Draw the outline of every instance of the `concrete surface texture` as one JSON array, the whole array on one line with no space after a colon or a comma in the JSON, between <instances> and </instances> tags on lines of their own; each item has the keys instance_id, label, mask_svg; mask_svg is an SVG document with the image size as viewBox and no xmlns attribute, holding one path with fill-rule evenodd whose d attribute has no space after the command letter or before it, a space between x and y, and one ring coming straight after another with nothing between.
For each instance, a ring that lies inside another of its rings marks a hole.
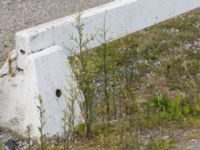
<instances>
[{"instance_id":1,"label":"concrete surface texture","mask_svg":"<svg viewBox=\"0 0 200 150\"><path fill-rule=\"evenodd\" d=\"M58 46L54 46L40 52L30 55L28 59L29 64L27 64L27 68L22 72L18 72L15 77L5 76L2 81L0 78L0 81L0 101L0 108L1 112L0 117L0 123L1 127L12 129L12 131L21 135L26 135L26 130L27 126L31 126L31 137L39 137L38 127L40 126L39 117L39 112L36 106L41 106L39 103L38 96L40 95L43 101L42 108L45 112L44 115L45 121L45 125L44 132L47 136L51 136L61 134L63 130L62 127L63 122L62 120L64 116L64 111L68 111L67 106L71 104L67 98L71 96L69 91L71 90L70 88L75 86L75 81L71 77L72 71L67 61L67 55L65 50ZM82 119L79 106L76 100L74 106L75 116L75 124L82 122ZM73 92L76 92L77 97L79 94L77 88L72 88ZM78 98L80 101L82 96Z\"/></svg>"},{"instance_id":2,"label":"concrete surface texture","mask_svg":"<svg viewBox=\"0 0 200 150\"><path fill-rule=\"evenodd\" d=\"M14 47L15 42L14 38L14 34L18 31L22 30L22 29L31 27L48 21L56 19L60 17L66 16L77 11L81 0L0 0L0 68L5 60L9 51L11 51ZM92 7L112 1L113 0L83 0L83 8L86 9Z\"/></svg>"}]
</instances>

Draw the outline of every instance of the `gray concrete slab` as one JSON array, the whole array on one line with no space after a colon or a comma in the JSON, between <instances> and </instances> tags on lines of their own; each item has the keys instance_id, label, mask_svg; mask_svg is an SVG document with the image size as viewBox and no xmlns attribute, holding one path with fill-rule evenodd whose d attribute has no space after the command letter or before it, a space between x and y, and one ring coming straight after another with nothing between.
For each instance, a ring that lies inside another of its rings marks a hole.
<instances>
[{"instance_id":1,"label":"gray concrete slab","mask_svg":"<svg viewBox=\"0 0 200 150\"><path fill-rule=\"evenodd\" d=\"M80 3L80 0L0 0L0 67L7 56L8 52L12 50L14 47L14 36L16 32L22 30L22 29L34 26L52 20L71 14L77 11L79 7ZM98 5L106 3L111 1L113 0L84 0L84 6L83 4L84 9L90 8Z\"/></svg>"}]
</instances>

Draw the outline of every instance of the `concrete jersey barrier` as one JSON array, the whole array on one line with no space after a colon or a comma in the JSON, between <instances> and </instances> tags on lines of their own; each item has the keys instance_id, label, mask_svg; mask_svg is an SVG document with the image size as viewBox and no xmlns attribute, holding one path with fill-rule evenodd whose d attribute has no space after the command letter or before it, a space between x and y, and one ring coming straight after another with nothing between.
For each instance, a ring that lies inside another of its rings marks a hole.
<instances>
[{"instance_id":1,"label":"concrete jersey barrier","mask_svg":"<svg viewBox=\"0 0 200 150\"><path fill-rule=\"evenodd\" d=\"M78 44L71 40L71 34L78 38L78 35L74 27L76 20L73 14L72 15L44 24L16 33L16 46L15 50L17 54L15 59L16 63L14 70L18 70L15 76L9 76L9 66L13 64L8 62L4 69L4 75L0 77L0 126L9 128L22 135L25 135L26 127L30 125L32 126L32 137L39 137L38 127L40 126L39 119L39 113L37 109L38 102L36 96L41 95L44 101L45 117L46 121L45 132L48 136L52 136L56 134L62 134L62 124L63 112L66 108L66 102L65 95L69 95L68 91L70 90L69 80L75 80L72 78L73 74L68 59L71 54L68 50L69 48L78 53ZM109 28L108 37L114 40L135 32L186 12L196 8L200 7L200 0L116 0L116 1L94 8L82 12L81 22L85 23L84 31L84 35L90 35L96 33L98 30L103 28L105 22L107 28ZM75 105L76 123L77 124L83 121L80 108L77 102L83 100L81 93ZM89 43L89 48L93 48L99 46L98 35L93 41ZM56 95L57 91L62 93L60 96ZM6 67L8 71L6 72Z\"/></svg>"}]
</instances>

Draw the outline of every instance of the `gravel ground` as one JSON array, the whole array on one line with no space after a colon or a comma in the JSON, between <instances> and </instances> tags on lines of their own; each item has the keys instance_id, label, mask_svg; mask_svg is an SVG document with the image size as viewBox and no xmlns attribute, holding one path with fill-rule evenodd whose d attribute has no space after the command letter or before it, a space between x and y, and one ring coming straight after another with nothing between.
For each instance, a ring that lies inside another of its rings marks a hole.
<instances>
[{"instance_id":1,"label":"gravel ground","mask_svg":"<svg viewBox=\"0 0 200 150\"><path fill-rule=\"evenodd\" d=\"M172 137L166 133L162 133L159 131L151 131L147 132L145 136L144 135L140 137L140 141L142 141L142 143L148 143L149 137L159 137L164 140L166 140L170 138L176 138L176 143L177 141L176 148L178 150L200 150L200 139L199 137L195 138L188 138L190 134L191 135L196 135L200 133L200 130L195 129L193 130L186 131L182 130L177 130L174 132ZM1 128L0 130L0 149L3 148L3 150L27 150L28 148L28 141L24 140L23 140L19 137L15 136L8 131L1 131ZM57 145L59 140L58 139L60 138L54 137L51 141L50 143L53 145ZM144 145L142 145L141 148L141 150L145 149ZM33 141L29 141L32 143L33 143ZM36 145L33 146L36 147ZM37 148L32 148L35 149Z\"/></svg>"},{"instance_id":2,"label":"gravel ground","mask_svg":"<svg viewBox=\"0 0 200 150\"><path fill-rule=\"evenodd\" d=\"M18 31L22 30L22 29L34 26L38 24L39 24L62 17L70 14L76 12L77 9L80 3L80 0L0 0L0 67L7 56L8 52L12 50L14 47L14 34ZM113 0L84 0L84 9L92 7L112 1Z\"/></svg>"}]
</instances>

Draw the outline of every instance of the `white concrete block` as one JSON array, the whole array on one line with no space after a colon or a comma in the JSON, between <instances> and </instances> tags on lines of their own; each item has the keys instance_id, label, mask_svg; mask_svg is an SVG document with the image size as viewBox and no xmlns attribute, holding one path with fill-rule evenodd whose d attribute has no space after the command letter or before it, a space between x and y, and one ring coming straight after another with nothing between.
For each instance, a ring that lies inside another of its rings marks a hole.
<instances>
[{"instance_id":1,"label":"white concrete block","mask_svg":"<svg viewBox=\"0 0 200 150\"><path fill-rule=\"evenodd\" d=\"M102 29L105 17L106 15L106 26L110 29L108 34L113 40L145 28L165 20L196 8L200 7L200 0L117 0L110 3L94 8L84 11L82 17L82 22L87 24L84 29L84 34L90 35L96 33L98 29ZM73 16L69 16L41 25L16 33L16 48L19 52L18 63L19 67L23 69L27 55L34 53L48 47L55 45L60 45L65 49L72 48L76 51L78 49L78 45L70 40L70 36L73 34L76 38L78 35L73 26L76 22ZM89 44L89 48L93 48L100 45L96 37L94 41ZM25 53L19 53L22 49Z\"/></svg>"},{"instance_id":2,"label":"white concrete block","mask_svg":"<svg viewBox=\"0 0 200 150\"><path fill-rule=\"evenodd\" d=\"M66 52L62 48L57 46L53 46L42 51L28 56L27 61L27 65L25 68L24 72L19 72L16 77L12 78L6 77L0 80L2 86L0 88L1 93L0 104L0 125L12 129L18 133L24 135L28 125L32 126L32 137L38 137L39 135L38 129L39 125L39 113L37 109L38 101L36 97L40 94L42 97L45 111L45 134L51 136L62 133L62 124L63 112L66 108L66 101L65 96L69 95L66 90L70 88L69 84L69 80L72 81L71 77L72 73L67 58ZM79 98L75 104L76 124L83 121L79 107L78 102ZM56 91L59 90L63 93L60 97L56 97Z\"/></svg>"}]
</instances>

